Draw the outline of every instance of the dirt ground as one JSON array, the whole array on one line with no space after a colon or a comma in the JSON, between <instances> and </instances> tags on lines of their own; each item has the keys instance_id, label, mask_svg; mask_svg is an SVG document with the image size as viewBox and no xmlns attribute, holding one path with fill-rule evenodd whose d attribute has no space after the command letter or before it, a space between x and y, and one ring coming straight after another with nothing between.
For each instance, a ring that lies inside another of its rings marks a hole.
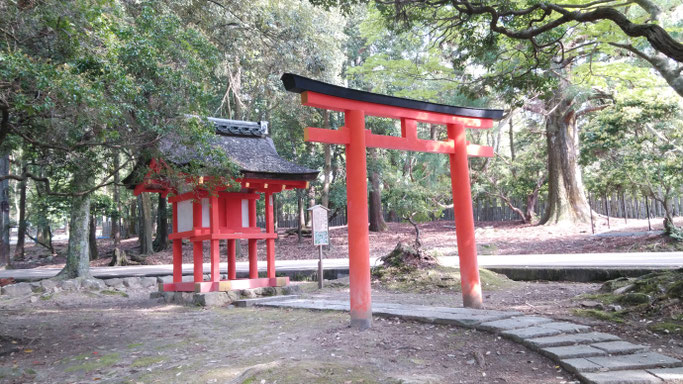
<instances>
[{"instance_id":1,"label":"dirt ground","mask_svg":"<svg viewBox=\"0 0 683 384\"><path fill-rule=\"evenodd\" d=\"M251 308L202 308L163 304L148 298L149 292L131 292L128 297L92 292L60 292L46 300L0 299L0 382L7 383L276 383L498 383L569 383L577 380L549 360L519 345L491 334L454 327L378 318L370 330L358 331L348 327L349 319L347 313ZM680 336L661 337L644 330L634 333L632 325L612 326L604 322L573 316L571 310L581 305L577 295L597 290L597 284L512 282L503 289L484 291L486 308L514 310L590 324L617 334L629 341L648 344L671 356L683 358L683 340ZM451 292L399 293L373 288L373 301L461 306L459 294ZM304 297L321 297L348 300L348 289L342 281L319 291L310 283L305 285Z\"/></svg>"},{"instance_id":2,"label":"dirt ground","mask_svg":"<svg viewBox=\"0 0 683 384\"><path fill-rule=\"evenodd\" d=\"M348 327L348 314L299 310L220 308L207 309L163 304L147 298L149 292L132 294L128 297L81 293L57 293L51 299L30 303L8 300L0 301L0 342L17 350L0 357L0 381L4 383L81 383L100 382L133 383L402 383L568 383L575 379L547 359L521 346L491 334L454 327L376 318L372 330L358 331ZM344 295L344 289L334 288L323 291L327 295ZM384 299L379 291L375 300Z\"/></svg>"},{"instance_id":3,"label":"dirt ground","mask_svg":"<svg viewBox=\"0 0 683 384\"><path fill-rule=\"evenodd\" d=\"M661 234L662 220L654 218L651 222L654 232L648 232L647 220L625 220L612 218L608 228L606 218L595 219L596 236L592 234L590 225L580 226L537 226L506 222L476 222L476 237L479 255L492 255L571 253L683 251L683 243L671 241ZM453 256L457 253L455 227L449 220L420 224L424 249L439 256ZM389 229L381 233L370 233L370 253L374 258L388 254L399 241L414 241L414 231L411 225L406 223L388 223ZM276 256L278 260L287 260L317 258L317 252L310 238L304 238L300 244L296 235L287 235L284 230L280 230L280 237L276 242ZM47 259L48 253L43 247L31 244L27 245L27 260L14 263L13 268L60 267L65 261L66 243L56 243L57 257ZM330 232L331 248L324 253L324 258L345 258L348 254L347 227L331 227ZM90 262L95 266L107 265L113 252L111 240L98 240L100 259ZM146 264L172 264L172 253L170 249L146 257ZM123 240L122 247L129 254L139 254L137 238ZM188 243L183 246L184 263L192 263L192 246ZM258 258L265 261L265 245L263 241L258 241ZM238 260L247 261L247 243L242 241L242 249ZM208 242L204 242L205 249L204 256L208 263ZM675 219L677 226L683 226L683 216ZM221 241L221 254L226 255L225 243Z\"/></svg>"}]
</instances>

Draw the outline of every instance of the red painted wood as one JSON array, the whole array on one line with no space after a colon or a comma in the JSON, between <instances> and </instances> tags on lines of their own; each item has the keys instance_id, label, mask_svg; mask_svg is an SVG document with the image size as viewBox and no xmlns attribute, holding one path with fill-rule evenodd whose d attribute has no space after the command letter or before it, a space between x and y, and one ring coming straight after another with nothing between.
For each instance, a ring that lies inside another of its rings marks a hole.
<instances>
[{"instance_id":1,"label":"red painted wood","mask_svg":"<svg viewBox=\"0 0 683 384\"><path fill-rule=\"evenodd\" d=\"M484 129L493 127L493 120L467 117L433 112L429 112L379 104L357 101L317 93L309 91L301 92L302 105L325 109L328 109L342 112L351 110L362 111L367 115L399 119L403 118L415 120L428 123L441 124L462 124L470 128L475 128Z\"/></svg>"},{"instance_id":2,"label":"red painted wood","mask_svg":"<svg viewBox=\"0 0 683 384\"><path fill-rule=\"evenodd\" d=\"M493 148L489 146L484 146L472 144L468 144L466 148L467 148L467 155L471 157L493 157L494 153Z\"/></svg>"},{"instance_id":3,"label":"red painted wood","mask_svg":"<svg viewBox=\"0 0 683 384\"><path fill-rule=\"evenodd\" d=\"M453 143L449 141L437 141L414 139L410 140L402 137L379 135L372 134L369 130L365 130L367 147L374 147L390 149L395 149L412 151L438 153L444 153L448 154L453 153Z\"/></svg>"},{"instance_id":4,"label":"red painted wood","mask_svg":"<svg viewBox=\"0 0 683 384\"><path fill-rule=\"evenodd\" d=\"M216 282L220 280L219 263L220 263L219 244L219 240L210 240L210 249L211 271L211 281Z\"/></svg>"},{"instance_id":5,"label":"red painted wood","mask_svg":"<svg viewBox=\"0 0 683 384\"><path fill-rule=\"evenodd\" d=\"M253 239L248 239L248 247L249 269L249 277L253 279L258 278L257 252L257 241Z\"/></svg>"},{"instance_id":6,"label":"red painted wood","mask_svg":"<svg viewBox=\"0 0 683 384\"><path fill-rule=\"evenodd\" d=\"M173 282L182 282L182 239L176 239L172 240L173 252Z\"/></svg>"},{"instance_id":7,"label":"red painted wood","mask_svg":"<svg viewBox=\"0 0 683 384\"><path fill-rule=\"evenodd\" d=\"M445 141L422 140L417 138L416 125L414 120L402 119L402 137L383 135L376 135L365 129L367 147L372 147L423 152L450 154L454 152L454 145L451 140ZM339 130L322 129L309 127L307 138L305 134L306 142L315 142L344 145L349 143L348 134ZM471 144L467 146L467 152L469 156L488 157L493 157L493 148Z\"/></svg>"},{"instance_id":8,"label":"red painted wood","mask_svg":"<svg viewBox=\"0 0 683 384\"><path fill-rule=\"evenodd\" d=\"M256 200L252 199L249 202L248 206L249 210L249 227L254 228L258 227L257 226L257 219L256 204Z\"/></svg>"},{"instance_id":9,"label":"red painted wood","mask_svg":"<svg viewBox=\"0 0 683 384\"><path fill-rule=\"evenodd\" d=\"M180 291L185 292L194 292L194 288L195 284L194 282L175 282L173 283L164 283L163 286L163 290L166 292Z\"/></svg>"},{"instance_id":10,"label":"red painted wood","mask_svg":"<svg viewBox=\"0 0 683 384\"><path fill-rule=\"evenodd\" d=\"M196 229L188 231L186 231L178 233L173 233L169 235L169 239L189 238L198 236L207 235L210 233L208 228L199 228L201 229Z\"/></svg>"},{"instance_id":11,"label":"red painted wood","mask_svg":"<svg viewBox=\"0 0 683 384\"><path fill-rule=\"evenodd\" d=\"M462 125L448 125L448 135L455 143L455 153L449 156L452 182L452 189L459 261L463 302L465 307L482 308L482 299L477 257L469 174L466 150L466 139L465 130Z\"/></svg>"},{"instance_id":12,"label":"red painted wood","mask_svg":"<svg viewBox=\"0 0 683 384\"><path fill-rule=\"evenodd\" d=\"M401 121L401 131L402 137L408 140L409 142L418 140L417 133L417 128L415 120L402 118Z\"/></svg>"},{"instance_id":13,"label":"red painted wood","mask_svg":"<svg viewBox=\"0 0 683 384\"><path fill-rule=\"evenodd\" d=\"M228 280L232 280L236 279L236 240L230 238L227 242L227 248Z\"/></svg>"},{"instance_id":14,"label":"red painted wood","mask_svg":"<svg viewBox=\"0 0 683 384\"><path fill-rule=\"evenodd\" d=\"M195 230L201 228L202 228L202 209L201 200L197 199L198 200L193 201L193 227Z\"/></svg>"},{"instance_id":15,"label":"red painted wood","mask_svg":"<svg viewBox=\"0 0 683 384\"><path fill-rule=\"evenodd\" d=\"M217 239L215 240L236 239L252 239L256 240L273 239L277 238L277 234L270 234L262 232L247 232L245 227L245 231L241 232L228 233L208 234L191 237L190 236L190 240L210 240Z\"/></svg>"},{"instance_id":16,"label":"red painted wood","mask_svg":"<svg viewBox=\"0 0 683 384\"><path fill-rule=\"evenodd\" d=\"M210 208L209 206L209 215L210 231L213 235L213 233L218 233L220 225L219 224L220 220L219 219L219 208L218 197L214 195L209 197Z\"/></svg>"},{"instance_id":17,"label":"red painted wood","mask_svg":"<svg viewBox=\"0 0 683 384\"><path fill-rule=\"evenodd\" d=\"M275 235L277 236L274 232L274 219L273 206L272 201L273 195L269 193L265 193L265 212L266 230L267 234ZM270 279L275 277L275 262L274 239L270 238L266 240L266 246L267 250L266 254L267 264L267 275Z\"/></svg>"},{"instance_id":18,"label":"red painted wood","mask_svg":"<svg viewBox=\"0 0 683 384\"><path fill-rule=\"evenodd\" d=\"M193 274L194 282L199 282L203 281L203 241L193 241L193 268L194 266Z\"/></svg>"},{"instance_id":19,"label":"red painted wood","mask_svg":"<svg viewBox=\"0 0 683 384\"><path fill-rule=\"evenodd\" d=\"M197 291L203 293L215 291L218 291L220 282L201 282L199 283L187 282L181 283L167 283L163 284L163 290L169 292L195 292ZM232 290L241 289L248 289L266 287L277 287L278 279L285 282L279 286L289 285L289 277L281 277L279 278L266 278L246 279L230 280Z\"/></svg>"},{"instance_id":20,"label":"red painted wood","mask_svg":"<svg viewBox=\"0 0 683 384\"><path fill-rule=\"evenodd\" d=\"M176 203L171 203L172 207L172 233L178 233L178 207Z\"/></svg>"},{"instance_id":21,"label":"red painted wood","mask_svg":"<svg viewBox=\"0 0 683 384\"><path fill-rule=\"evenodd\" d=\"M351 110L345 113L345 125L349 131L350 141L346 147L347 179L348 236L349 250L350 305L351 324L362 328L369 327L372 321L369 250L368 213L367 186L365 116L362 111Z\"/></svg>"},{"instance_id":22,"label":"red painted wood","mask_svg":"<svg viewBox=\"0 0 683 384\"><path fill-rule=\"evenodd\" d=\"M336 130L319 128L311 127L305 127L304 130L304 140L308 142L317 142L335 144L348 144L350 139L347 131L342 129Z\"/></svg>"}]
</instances>

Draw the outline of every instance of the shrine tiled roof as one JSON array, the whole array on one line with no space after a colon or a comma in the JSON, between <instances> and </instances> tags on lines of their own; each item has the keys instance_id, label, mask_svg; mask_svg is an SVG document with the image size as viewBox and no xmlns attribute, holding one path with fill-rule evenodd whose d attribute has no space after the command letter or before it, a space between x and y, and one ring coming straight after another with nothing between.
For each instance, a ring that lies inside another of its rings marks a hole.
<instances>
[{"instance_id":1,"label":"shrine tiled roof","mask_svg":"<svg viewBox=\"0 0 683 384\"><path fill-rule=\"evenodd\" d=\"M268 134L268 127L267 122L251 122L212 118L207 119L215 125L216 135L209 141L212 147L225 153L231 162L236 165L240 172L241 177L260 179L304 181L314 180L319 172L284 159L277 152L272 139ZM181 167L197 160L205 163L218 162L211 159L210 155L203 159L197 150L186 145L180 140L171 136L166 136L159 141L158 149L166 162ZM139 178L138 172L146 167L148 160L138 163L133 171L122 183L132 188Z\"/></svg>"}]
</instances>

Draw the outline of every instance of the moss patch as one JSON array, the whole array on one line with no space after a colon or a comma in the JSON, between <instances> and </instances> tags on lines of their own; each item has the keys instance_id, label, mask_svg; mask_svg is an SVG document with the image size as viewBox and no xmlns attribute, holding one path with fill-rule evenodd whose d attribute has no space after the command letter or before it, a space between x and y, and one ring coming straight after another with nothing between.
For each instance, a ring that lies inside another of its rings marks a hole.
<instances>
[{"instance_id":1,"label":"moss patch","mask_svg":"<svg viewBox=\"0 0 683 384\"><path fill-rule=\"evenodd\" d=\"M604 320L618 322L629 319L636 321L644 319L653 321L649 327L651 331L680 334L680 330L683 326L683 319L680 319L683 308L682 298L683 292L683 269L672 270L657 271L635 278L619 278L604 283L597 294L577 296L577 300L591 299L601 302L606 305L621 306L616 312L609 312L592 309L585 309L575 310L576 315L588 316Z\"/></svg>"},{"instance_id":2,"label":"moss patch","mask_svg":"<svg viewBox=\"0 0 683 384\"><path fill-rule=\"evenodd\" d=\"M623 313L621 312L609 312L601 310L593 309L574 309L573 313L578 316L595 318L601 320L609 321L619 323L623 323L624 319L621 317Z\"/></svg>"},{"instance_id":3,"label":"moss patch","mask_svg":"<svg viewBox=\"0 0 683 384\"><path fill-rule=\"evenodd\" d=\"M664 321L662 322L654 323L648 326L651 331L661 333L679 335L683 335L683 321Z\"/></svg>"},{"instance_id":4,"label":"moss patch","mask_svg":"<svg viewBox=\"0 0 683 384\"><path fill-rule=\"evenodd\" d=\"M422 268L378 267L372 269L373 282L376 286L393 291L426 293L440 291L461 291L460 271L459 268L446 267L437 265L432 267ZM480 269L480 280L483 289L494 290L512 286L516 283L505 276L485 269Z\"/></svg>"},{"instance_id":5,"label":"moss patch","mask_svg":"<svg viewBox=\"0 0 683 384\"><path fill-rule=\"evenodd\" d=\"M279 384L296 384L300 383L321 384L337 384L354 383L377 384L397 384L403 382L396 379L384 377L376 368L347 364L343 362L329 362L305 360L294 364L272 366L272 362L251 367L241 367L241 369L227 368L221 368L210 370L201 377L201 381L216 380L220 382L232 380L239 376L241 383L255 383L266 382L270 383L275 381Z\"/></svg>"},{"instance_id":6,"label":"moss patch","mask_svg":"<svg viewBox=\"0 0 683 384\"><path fill-rule=\"evenodd\" d=\"M114 296L130 297L129 296L127 293L119 291L111 290L104 290L100 291L100 294Z\"/></svg>"},{"instance_id":7,"label":"moss patch","mask_svg":"<svg viewBox=\"0 0 683 384\"><path fill-rule=\"evenodd\" d=\"M65 369L65 372L70 372L81 371L88 372L97 370L111 366L117 363L120 357L118 353L114 353L110 354L104 355L98 358L91 358L80 355L75 358L77 360L82 360L86 362L78 365L71 366Z\"/></svg>"},{"instance_id":8,"label":"moss patch","mask_svg":"<svg viewBox=\"0 0 683 384\"><path fill-rule=\"evenodd\" d=\"M146 357L141 357L132 362L131 366L134 367L146 367L160 362L166 360L166 356L148 356Z\"/></svg>"}]
</instances>

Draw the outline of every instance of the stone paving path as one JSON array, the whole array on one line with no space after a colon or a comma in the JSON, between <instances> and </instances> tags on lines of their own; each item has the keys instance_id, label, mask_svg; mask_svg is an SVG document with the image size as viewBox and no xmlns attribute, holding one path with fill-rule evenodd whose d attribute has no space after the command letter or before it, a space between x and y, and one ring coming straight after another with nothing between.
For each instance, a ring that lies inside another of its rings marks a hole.
<instances>
[{"instance_id":1,"label":"stone paving path","mask_svg":"<svg viewBox=\"0 0 683 384\"><path fill-rule=\"evenodd\" d=\"M545 317L524 315L518 312L508 311L479 310L464 308L437 307L374 302L373 307L373 314L378 316L397 317L404 319L432 323L455 325L499 334L547 356L578 377L583 383L609 384L670 383L683 381L683 362L665 355L651 351L647 346L633 344L611 334L592 331L590 327L569 322L561 322ZM344 301L301 299L283 299L285 300L253 302L256 306L270 307L345 311L349 311L349 303Z\"/></svg>"}]
</instances>

